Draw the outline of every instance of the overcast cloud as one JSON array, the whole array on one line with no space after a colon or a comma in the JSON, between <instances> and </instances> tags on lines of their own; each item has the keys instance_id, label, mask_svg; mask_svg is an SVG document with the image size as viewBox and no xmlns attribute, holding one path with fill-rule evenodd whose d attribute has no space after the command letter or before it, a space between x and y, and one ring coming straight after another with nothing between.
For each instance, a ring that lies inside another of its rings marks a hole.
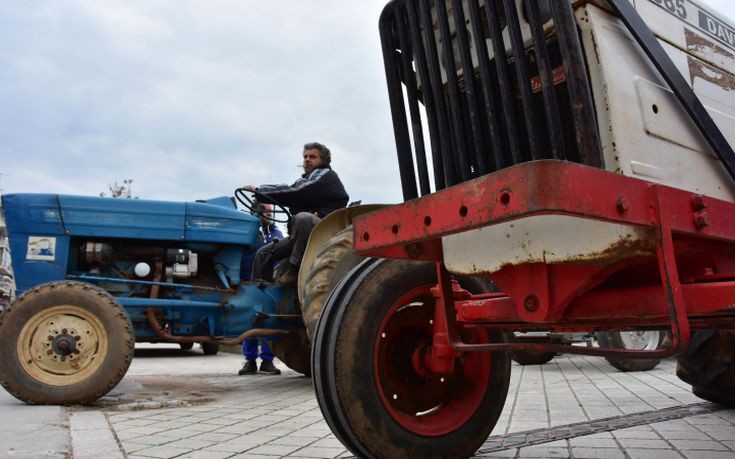
<instances>
[{"instance_id":1,"label":"overcast cloud","mask_svg":"<svg viewBox=\"0 0 735 459\"><path fill-rule=\"evenodd\" d=\"M5 192L44 192L96 195L116 180L133 179L133 193L145 199L190 200L230 194L238 185L291 182L298 176L302 144L308 141L322 141L333 150L333 168L340 174L353 200L369 202L400 202L400 188L377 25L385 0L280 0L276 1L192 0L110 1L91 0L0 2L0 175L0 187ZM710 0L703 3L712 5L732 18L735 7L730 0Z\"/></svg>"},{"instance_id":2,"label":"overcast cloud","mask_svg":"<svg viewBox=\"0 0 735 459\"><path fill-rule=\"evenodd\" d=\"M291 182L298 176L302 144L320 140L333 150L333 167L342 177L352 198L375 202L398 202L400 193L377 25L383 2L361 0L343 1L127 1L69 0L1 2L0 9L0 169L0 187L6 192L39 192L98 194L115 180L133 179L133 193L143 198L186 200L229 194L238 185Z\"/></svg>"}]
</instances>

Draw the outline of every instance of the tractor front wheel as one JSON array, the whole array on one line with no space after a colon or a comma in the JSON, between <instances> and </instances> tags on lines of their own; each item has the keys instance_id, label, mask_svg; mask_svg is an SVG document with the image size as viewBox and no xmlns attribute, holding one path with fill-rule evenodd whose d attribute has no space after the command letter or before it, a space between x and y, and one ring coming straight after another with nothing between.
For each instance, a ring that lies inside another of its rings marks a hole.
<instances>
[{"instance_id":1,"label":"tractor front wheel","mask_svg":"<svg viewBox=\"0 0 735 459\"><path fill-rule=\"evenodd\" d=\"M436 374L424 365L424 356L431 352L434 312L436 300L431 291L437 282L434 264L391 260L368 260L350 273L330 297L318 325L312 360L312 369L317 397L324 416L337 437L357 456L394 459L419 457L452 458L469 457L482 445L494 427L503 407L509 384L510 360L507 352L465 352L454 359L452 370ZM478 329L460 329L460 335L465 343L485 343L503 340L500 334ZM476 292L484 290L482 282L469 278L460 281L463 287Z\"/></svg>"},{"instance_id":2,"label":"tractor front wheel","mask_svg":"<svg viewBox=\"0 0 735 459\"><path fill-rule=\"evenodd\" d=\"M554 359L557 354L556 352L540 352L528 350L518 350L512 352L512 360L522 366L531 365L542 365L547 363Z\"/></svg>"},{"instance_id":3,"label":"tractor front wheel","mask_svg":"<svg viewBox=\"0 0 735 459\"><path fill-rule=\"evenodd\" d=\"M41 285L28 291L14 301L0 318L0 383L7 391L20 400L30 404L80 404L92 402L110 391L125 375L134 354L134 339L131 322L126 311L109 293L98 287L81 282L59 281Z\"/></svg>"}]
</instances>

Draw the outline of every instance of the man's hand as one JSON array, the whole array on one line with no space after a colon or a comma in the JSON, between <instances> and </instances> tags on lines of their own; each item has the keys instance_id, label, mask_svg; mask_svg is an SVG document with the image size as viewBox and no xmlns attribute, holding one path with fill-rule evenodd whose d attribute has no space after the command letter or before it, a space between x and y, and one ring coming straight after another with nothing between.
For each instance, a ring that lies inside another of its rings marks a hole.
<instances>
[{"instance_id":1,"label":"man's hand","mask_svg":"<svg viewBox=\"0 0 735 459\"><path fill-rule=\"evenodd\" d=\"M258 188L252 185L246 185L241 188L248 190L249 191L256 191L257 189Z\"/></svg>"}]
</instances>

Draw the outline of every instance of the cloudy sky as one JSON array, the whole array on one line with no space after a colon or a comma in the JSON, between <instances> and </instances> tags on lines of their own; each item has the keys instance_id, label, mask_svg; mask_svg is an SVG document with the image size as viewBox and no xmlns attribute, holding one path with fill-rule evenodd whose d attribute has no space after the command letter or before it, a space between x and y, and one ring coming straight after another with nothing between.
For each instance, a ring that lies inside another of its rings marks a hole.
<instances>
[{"instance_id":1,"label":"cloudy sky","mask_svg":"<svg viewBox=\"0 0 735 459\"><path fill-rule=\"evenodd\" d=\"M341 176L353 200L369 202L398 202L401 197L377 25L385 0L211 0L45 0L0 1L0 187L5 193L38 192L96 195L114 182L133 178L133 194L150 199L189 200L229 194L239 185L290 182L298 176L302 144L313 139L327 144L333 151L333 167ZM735 18L735 4L729 0L700 0Z\"/></svg>"}]
</instances>

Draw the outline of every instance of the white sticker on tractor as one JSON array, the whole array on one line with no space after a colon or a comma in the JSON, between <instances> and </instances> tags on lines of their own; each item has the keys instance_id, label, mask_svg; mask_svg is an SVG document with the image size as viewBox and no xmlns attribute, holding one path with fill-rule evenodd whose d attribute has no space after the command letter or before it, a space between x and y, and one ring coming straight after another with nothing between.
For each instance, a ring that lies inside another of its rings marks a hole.
<instances>
[{"instance_id":1,"label":"white sticker on tractor","mask_svg":"<svg viewBox=\"0 0 735 459\"><path fill-rule=\"evenodd\" d=\"M56 237L47 237L29 236L28 240L26 260L55 261L56 245Z\"/></svg>"}]
</instances>

